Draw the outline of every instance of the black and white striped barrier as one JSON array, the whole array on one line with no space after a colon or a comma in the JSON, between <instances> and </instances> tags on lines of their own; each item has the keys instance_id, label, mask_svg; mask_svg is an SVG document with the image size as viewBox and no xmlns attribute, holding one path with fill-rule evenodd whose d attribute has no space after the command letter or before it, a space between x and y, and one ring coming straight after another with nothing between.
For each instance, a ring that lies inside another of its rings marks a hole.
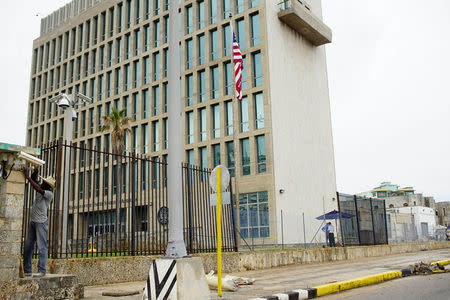
<instances>
[{"instance_id":1,"label":"black and white striped barrier","mask_svg":"<svg viewBox=\"0 0 450 300\"><path fill-rule=\"evenodd\" d=\"M151 265L147 280L146 286L144 291L143 298L145 300L176 299L177 291L177 287L176 283L177 279L177 265L176 260L166 259L164 260L154 260Z\"/></svg>"},{"instance_id":2,"label":"black and white striped barrier","mask_svg":"<svg viewBox=\"0 0 450 300\"><path fill-rule=\"evenodd\" d=\"M185 258L169 259L163 258L152 261L148 275L147 280L142 299L147 300L208 300L210 294L203 267L201 258L196 257Z\"/></svg>"}]
</instances>

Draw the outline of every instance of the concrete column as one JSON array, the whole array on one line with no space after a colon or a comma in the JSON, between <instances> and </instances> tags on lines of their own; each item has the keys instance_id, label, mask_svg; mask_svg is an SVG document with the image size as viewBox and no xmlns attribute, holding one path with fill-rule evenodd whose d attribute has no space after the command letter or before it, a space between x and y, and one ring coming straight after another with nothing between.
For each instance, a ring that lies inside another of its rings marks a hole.
<instances>
[{"instance_id":1,"label":"concrete column","mask_svg":"<svg viewBox=\"0 0 450 300\"><path fill-rule=\"evenodd\" d=\"M9 163L5 166L8 174L13 162L14 168L7 179L0 178L0 287L7 281L19 279L19 272L21 252L22 218L22 214L24 202L24 177L19 168L20 164L15 161L12 154L2 154L2 160L6 158Z\"/></svg>"}]
</instances>

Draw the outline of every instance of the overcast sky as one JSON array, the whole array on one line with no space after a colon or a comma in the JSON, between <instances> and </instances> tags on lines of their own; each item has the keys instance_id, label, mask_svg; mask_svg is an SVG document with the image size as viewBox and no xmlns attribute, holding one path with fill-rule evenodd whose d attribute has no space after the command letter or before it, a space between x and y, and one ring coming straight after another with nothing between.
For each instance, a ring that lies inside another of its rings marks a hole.
<instances>
[{"instance_id":1,"label":"overcast sky","mask_svg":"<svg viewBox=\"0 0 450 300\"><path fill-rule=\"evenodd\" d=\"M450 201L450 39L450 0L435 0L429 1L407 0L322 0L324 22L333 29L333 44L326 46L327 55L338 191L349 193L356 193L369 190L383 181L391 181L402 186L414 186L418 192L435 197L436 201ZM0 13L0 22L3 40L0 52L0 85L2 92L0 126L0 141L24 145L32 46L32 42L39 34L40 19L68 2L68 0L16 0L2 2Z\"/></svg>"}]
</instances>

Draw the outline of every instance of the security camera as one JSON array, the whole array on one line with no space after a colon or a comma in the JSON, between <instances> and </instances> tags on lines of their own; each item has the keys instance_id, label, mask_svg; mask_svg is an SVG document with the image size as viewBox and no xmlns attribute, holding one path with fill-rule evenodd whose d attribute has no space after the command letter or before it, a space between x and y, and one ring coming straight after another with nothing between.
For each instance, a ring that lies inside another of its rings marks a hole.
<instances>
[{"instance_id":1,"label":"security camera","mask_svg":"<svg viewBox=\"0 0 450 300\"><path fill-rule=\"evenodd\" d=\"M31 164L35 165L35 166L39 167L45 164L45 161L31 155L25 152L21 151L20 151L17 156L20 159L22 159L26 161Z\"/></svg>"},{"instance_id":2,"label":"security camera","mask_svg":"<svg viewBox=\"0 0 450 300\"><path fill-rule=\"evenodd\" d=\"M49 99L49 102L54 103L56 103L58 106L59 107L65 110L67 108L73 106L73 101L67 94L63 93Z\"/></svg>"},{"instance_id":3,"label":"security camera","mask_svg":"<svg viewBox=\"0 0 450 300\"><path fill-rule=\"evenodd\" d=\"M74 108L72 111L72 121L75 121L77 118L77 114Z\"/></svg>"}]
</instances>

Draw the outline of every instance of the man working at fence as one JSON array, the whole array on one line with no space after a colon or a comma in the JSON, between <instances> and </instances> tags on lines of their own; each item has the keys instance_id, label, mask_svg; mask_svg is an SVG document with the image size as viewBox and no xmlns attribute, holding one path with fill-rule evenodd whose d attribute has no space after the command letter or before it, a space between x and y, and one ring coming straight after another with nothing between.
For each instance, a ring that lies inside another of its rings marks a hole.
<instances>
[{"instance_id":1,"label":"man working at fence","mask_svg":"<svg viewBox=\"0 0 450 300\"><path fill-rule=\"evenodd\" d=\"M48 248L47 247L48 219L47 212L53 197L53 190L55 186L55 179L52 177L41 178L43 183L38 184L38 172L36 168L31 176L28 176L28 170L24 167L23 174L36 192L36 196L31 211L31 218L25 243L24 250L24 270L25 276L32 276L32 259L35 243L37 242L39 252L38 269L38 273L33 276L35 277L43 277L46 273L46 265Z\"/></svg>"},{"instance_id":2,"label":"man working at fence","mask_svg":"<svg viewBox=\"0 0 450 300\"><path fill-rule=\"evenodd\" d=\"M322 231L324 231L325 232L326 246L329 246L329 223L326 223L324 227L322 227Z\"/></svg>"},{"instance_id":3,"label":"man working at fence","mask_svg":"<svg viewBox=\"0 0 450 300\"><path fill-rule=\"evenodd\" d=\"M335 242L334 231L334 227L331 222L329 222L327 223L328 227L328 238L330 247L334 247L336 246Z\"/></svg>"}]
</instances>

